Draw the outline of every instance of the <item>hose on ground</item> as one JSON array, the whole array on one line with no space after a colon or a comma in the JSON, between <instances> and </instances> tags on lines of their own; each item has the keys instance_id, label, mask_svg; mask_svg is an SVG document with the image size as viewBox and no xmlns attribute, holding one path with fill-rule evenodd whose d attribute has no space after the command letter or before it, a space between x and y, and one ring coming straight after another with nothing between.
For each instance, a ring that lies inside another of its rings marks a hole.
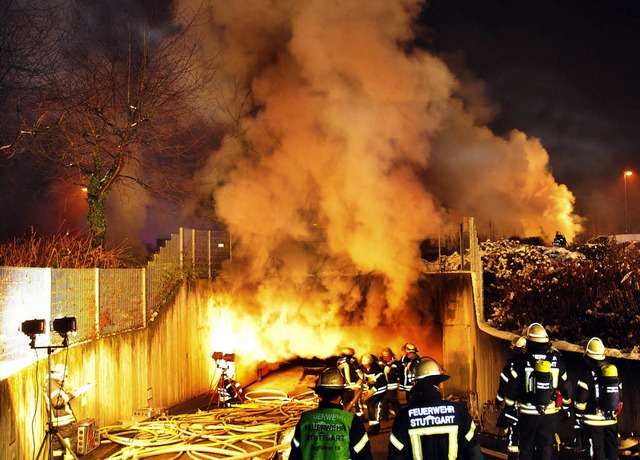
<instances>
[{"instance_id":1,"label":"hose on ground","mask_svg":"<svg viewBox=\"0 0 640 460\"><path fill-rule=\"evenodd\" d=\"M140 459L161 455L165 458L177 459L184 455L195 460L226 459L246 459L255 458L274 459L278 453L282 454L288 449L293 431L301 413L313 408L318 404L315 394L311 391L290 398L284 392L264 390L246 394L246 403L190 414L157 417L157 419L135 423L102 427L100 432L103 442L106 440L124 446L118 451L107 458L111 460Z\"/></svg>"}]
</instances>

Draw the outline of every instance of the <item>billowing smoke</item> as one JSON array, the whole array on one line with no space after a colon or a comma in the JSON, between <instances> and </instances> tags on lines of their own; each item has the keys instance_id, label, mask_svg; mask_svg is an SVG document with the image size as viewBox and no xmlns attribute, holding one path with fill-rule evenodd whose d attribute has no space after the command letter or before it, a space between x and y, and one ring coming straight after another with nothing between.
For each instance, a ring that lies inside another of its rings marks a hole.
<instances>
[{"instance_id":1,"label":"billowing smoke","mask_svg":"<svg viewBox=\"0 0 640 460\"><path fill-rule=\"evenodd\" d=\"M468 90L439 57L411 47L412 26L422 1L396 0L292 0L279 2L208 0L207 51L217 55L223 90L206 101L216 116L232 114L236 124L199 176L201 194L214 197L216 211L236 240L234 263L222 277L235 293L250 290L265 313L265 303L292 304L283 298L297 298L297 314L288 311L286 317L309 322L311 332L341 316L371 328L400 316L411 321L404 309L420 272L420 240L435 236L449 215L470 216L499 227L509 234L552 236L559 229L571 240L579 230L579 218L572 214L573 197L566 187L556 183L548 167L548 155L539 141L514 131L508 139L498 138L487 129Z\"/></svg>"}]
</instances>

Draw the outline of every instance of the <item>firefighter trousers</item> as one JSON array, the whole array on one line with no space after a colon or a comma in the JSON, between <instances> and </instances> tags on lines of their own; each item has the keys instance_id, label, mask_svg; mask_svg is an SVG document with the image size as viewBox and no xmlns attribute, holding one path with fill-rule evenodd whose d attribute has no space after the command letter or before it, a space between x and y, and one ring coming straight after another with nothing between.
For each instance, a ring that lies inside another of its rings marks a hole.
<instances>
[{"instance_id":1,"label":"firefighter trousers","mask_svg":"<svg viewBox=\"0 0 640 460\"><path fill-rule=\"evenodd\" d=\"M618 460L618 423L610 425L604 426L592 426L587 424L583 424L586 436L589 440L590 448L590 455L593 460Z\"/></svg>"},{"instance_id":2,"label":"firefighter trousers","mask_svg":"<svg viewBox=\"0 0 640 460\"><path fill-rule=\"evenodd\" d=\"M520 437L519 446L519 460L552 460L552 455L556 432L560 416L559 412L554 414L535 415L521 414L519 417Z\"/></svg>"}]
</instances>

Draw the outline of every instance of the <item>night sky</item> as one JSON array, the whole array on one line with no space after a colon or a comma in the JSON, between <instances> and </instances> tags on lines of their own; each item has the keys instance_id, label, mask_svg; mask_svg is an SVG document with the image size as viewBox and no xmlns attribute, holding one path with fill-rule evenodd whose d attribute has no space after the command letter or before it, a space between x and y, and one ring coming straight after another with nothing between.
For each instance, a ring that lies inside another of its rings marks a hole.
<instances>
[{"instance_id":1,"label":"night sky","mask_svg":"<svg viewBox=\"0 0 640 460\"><path fill-rule=\"evenodd\" d=\"M489 127L499 136L515 128L540 139L549 154L553 174L558 182L566 184L575 195L577 212L588 219L586 233L622 232L624 189L623 173L626 168L637 173L627 181L629 232L640 232L640 164L638 110L640 104L640 2L629 0L604 1L600 0L561 1L433 0L425 10L423 21L432 28L425 41L430 49L449 54L450 65L463 66L486 85L486 98L497 105L497 112Z\"/></svg>"},{"instance_id":2,"label":"night sky","mask_svg":"<svg viewBox=\"0 0 640 460\"><path fill-rule=\"evenodd\" d=\"M640 157L640 133L636 112L640 106L640 89L637 78L640 68L640 2L633 0L537 0L432 0L427 3L419 17L417 43L446 62L452 73L469 87L478 89L491 113L477 123L486 126L497 136L507 137L513 129L539 141L549 155L551 172L558 184L565 184L576 198L575 212L583 218L584 236L624 232L624 170L635 171L627 180L628 228L630 233L640 233ZM69 223L83 223L83 210L73 207L84 199L64 190L45 190L46 172L35 170L30 162L19 162L0 171L0 210L6 217L0 227L0 237L29 231L30 226L56 232L63 217ZM224 30L245 27L237 33L248 41L249 27L261 28L248 20L252 13L282 13L288 3L266 6L257 1L225 4L210 0L213 9L230 10ZM145 227L143 240L152 242L175 229L176 216L169 216L170 224L141 222L135 224ZM145 2L101 2L119 15L144 16ZM98 20L110 16L97 10L90 13ZM167 2L153 2L154 7L164 11ZM349 7L339 11L346 18ZM188 5L191 0L182 0L180 7ZM319 55L310 50L309 58ZM259 18L267 23L271 16ZM264 58L259 65L271 62ZM370 55L380 50L370 49Z\"/></svg>"}]
</instances>

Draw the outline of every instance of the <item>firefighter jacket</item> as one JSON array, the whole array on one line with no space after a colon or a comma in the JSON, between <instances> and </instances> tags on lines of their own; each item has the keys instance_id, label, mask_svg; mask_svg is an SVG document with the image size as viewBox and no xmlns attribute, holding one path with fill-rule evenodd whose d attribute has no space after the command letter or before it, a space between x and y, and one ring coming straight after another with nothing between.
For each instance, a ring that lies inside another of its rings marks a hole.
<instances>
[{"instance_id":1,"label":"firefighter jacket","mask_svg":"<svg viewBox=\"0 0 640 460\"><path fill-rule=\"evenodd\" d=\"M524 354L515 354L510 358L508 359L501 372L498 389L496 395L496 403L498 407L504 404L507 397L509 386L513 380L514 382L517 375L514 369L516 367L516 363L523 358ZM513 406L513 401L509 401L509 406Z\"/></svg>"},{"instance_id":2,"label":"firefighter jacket","mask_svg":"<svg viewBox=\"0 0 640 460\"><path fill-rule=\"evenodd\" d=\"M51 379L51 393L49 398L49 381L47 380L45 384L44 391L47 403L51 409L53 426L58 427L63 427L71 424L75 422L76 418L70 405L70 401L75 398L75 394L71 391L67 392L64 388L64 384L58 380L54 379Z\"/></svg>"},{"instance_id":3,"label":"firefighter jacket","mask_svg":"<svg viewBox=\"0 0 640 460\"><path fill-rule=\"evenodd\" d=\"M409 358L407 355L402 356L400 362L402 366L403 375L399 385L400 391L410 391L413 387L415 383L415 367L421 360L420 356L415 352L412 357Z\"/></svg>"},{"instance_id":4,"label":"firefighter jacket","mask_svg":"<svg viewBox=\"0 0 640 460\"><path fill-rule=\"evenodd\" d=\"M394 359L388 361L380 360L379 363L383 370L387 384L387 390L392 391L399 389L400 365L398 361Z\"/></svg>"},{"instance_id":5,"label":"firefighter jacket","mask_svg":"<svg viewBox=\"0 0 640 460\"><path fill-rule=\"evenodd\" d=\"M514 364L513 370L504 401L507 406L511 406L515 404L520 414L531 415L544 415L558 413L562 407L568 410L571 400L571 385L568 379L567 368L563 358L559 351L554 348L548 343L540 343L527 341L527 352L522 355L522 359L517 360ZM540 372L539 367L545 368L545 372Z\"/></svg>"},{"instance_id":6,"label":"firefighter jacket","mask_svg":"<svg viewBox=\"0 0 640 460\"><path fill-rule=\"evenodd\" d=\"M609 387L603 385L600 369L606 362L598 361L585 357L587 364L577 382L574 401L574 405L576 412L576 417L579 418L584 425L597 426L609 426L617 423L617 415L621 408L620 393L621 395L622 384L617 378L613 386L609 383ZM606 403L606 398L615 392L615 407L605 407Z\"/></svg>"},{"instance_id":7,"label":"firefighter jacket","mask_svg":"<svg viewBox=\"0 0 640 460\"><path fill-rule=\"evenodd\" d=\"M384 394L387 389L387 382L382 368L377 361L373 361L369 367L361 367L359 370L359 374L363 382L364 389L369 390L373 390L369 396Z\"/></svg>"},{"instance_id":8,"label":"firefighter jacket","mask_svg":"<svg viewBox=\"0 0 640 460\"><path fill-rule=\"evenodd\" d=\"M412 403L397 414L393 424L388 447L388 460L457 460L479 460L483 458L476 434L476 426L466 406L460 403L442 399L441 395L437 387L431 387L417 393Z\"/></svg>"},{"instance_id":9,"label":"firefighter jacket","mask_svg":"<svg viewBox=\"0 0 640 460\"><path fill-rule=\"evenodd\" d=\"M321 401L318 408L303 413L296 426L291 444L290 460L371 460L372 458L370 442L362 421L352 413L344 411L340 405Z\"/></svg>"},{"instance_id":10,"label":"firefighter jacket","mask_svg":"<svg viewBox=\"0 0 640 460\"><path fill-rule=\"evenodd\" d=\"M357 359L353 356L349 356L345 355L340 357L337 362L336 367L341 371L345 378L348 389L354 390L360 388L361 384L359 372L360 368L360 365Z\"/></svg>"}]
</instances>

